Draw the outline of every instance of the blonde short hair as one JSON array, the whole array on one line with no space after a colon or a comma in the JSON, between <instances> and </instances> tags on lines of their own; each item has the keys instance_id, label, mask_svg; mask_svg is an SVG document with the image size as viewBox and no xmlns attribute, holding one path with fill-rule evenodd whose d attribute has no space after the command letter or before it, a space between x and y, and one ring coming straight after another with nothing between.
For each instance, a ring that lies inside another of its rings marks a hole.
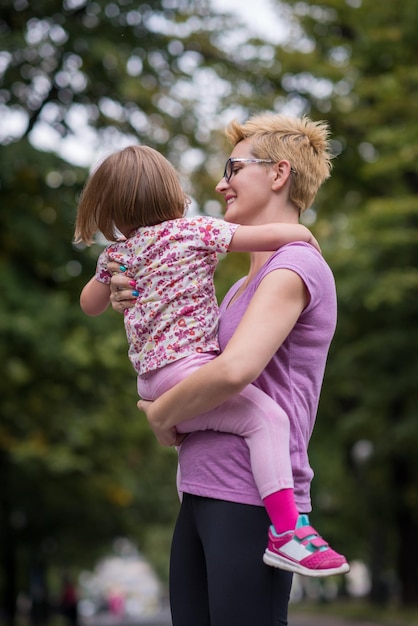
<instances>
[{"instance_id":1,"label":"blonde short hair","mask_svg":"<svg viewBox=\"0 0 418 626\"><path fill-rule=\"evenodd\" d=\"M100 231L110 242L117 239L115 229L134 229L139 227L152 225L183 216L189 200L181 186L178 174L174 168L162 154L150 147L134 145L125 148L107 157L89 177L82 192L78 206L75 229L75 242L83 242L90 245L96 232Z\"/></svg>"},{"instance_id":2,"label":"blonde short hair","mask_svg":"<svg viewBox=\"0 0 418 626\"><path fill-rule=\"evenodd\" d=\"M288 160L294 173L290 191L290 199L301 213L311 206L320 186L330 175L332 167L328 124L323 121L314 122L307 117L300 118L271 113L262 113L251 117L246 122L242 124L235 120L230 123L226 130L227 139L234 146L242 140L250 139L252 144L252 152L256 158L271 159L275 162L282 160Z\"/></svg>"}]
</instances>

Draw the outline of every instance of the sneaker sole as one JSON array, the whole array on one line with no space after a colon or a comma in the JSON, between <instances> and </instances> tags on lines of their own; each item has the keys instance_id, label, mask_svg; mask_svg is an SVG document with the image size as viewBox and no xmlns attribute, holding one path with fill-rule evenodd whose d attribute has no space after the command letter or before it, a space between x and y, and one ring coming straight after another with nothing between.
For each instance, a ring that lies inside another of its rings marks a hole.
<instances>
[{"instance_id":1,"label":"sneaker sole","mask_svg":"<svg viewBox=\"0 0 418 626\"><path fill-rule=\"evenodd\" d=\"M334 575L347 573L350 569L349 564L345 563L337 568L313 570L306 567L298 563L292 562L266 549L263 558L264 563L270 566L306 576L313 577L326 577Z\"/></svg>"}]
</instances>

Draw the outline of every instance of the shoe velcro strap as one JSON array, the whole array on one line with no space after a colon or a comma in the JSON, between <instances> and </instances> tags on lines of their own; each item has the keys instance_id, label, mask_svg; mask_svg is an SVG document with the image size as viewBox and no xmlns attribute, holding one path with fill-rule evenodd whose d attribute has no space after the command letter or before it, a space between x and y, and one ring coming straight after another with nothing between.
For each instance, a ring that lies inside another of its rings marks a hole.
<instances>
[{"instance_id":1,"label":"shoe velcro strap","mask_svg":"<svg viewBox=\"0 0 418 626\"><path fill-rule=\"evenodd\" d=\"M321 548L328 547L329 544L321 537L318 536L311 540L309 540L309 542L313 547L317 548Z\"/></svg>"},{"instance_id":2,"label":"shoe velcro strap","mask_svg":"<svg viewBox=\"0 0 418 626\"><path fill-rule=\"evenodd\" d=\"M325 547L329 545L323 538L319 536L317 532L313 527L309 526L306 526L295 529L295 534L298 539L304 542L309 542L313 547L318 548Z\"/></svg>"},{"instance_id":3,"label":"shoe velcro strap","mask_svg":"<svg viewBox=\"0 0 418 626\"><path fill-rule=\"evenodd\" d=\"M307 539L310 537L317 537L319 536L317 532L313 527L309 526L303 526L295 529L294 533L298 539L302 540Z\"/></svg>"}]
</instances>

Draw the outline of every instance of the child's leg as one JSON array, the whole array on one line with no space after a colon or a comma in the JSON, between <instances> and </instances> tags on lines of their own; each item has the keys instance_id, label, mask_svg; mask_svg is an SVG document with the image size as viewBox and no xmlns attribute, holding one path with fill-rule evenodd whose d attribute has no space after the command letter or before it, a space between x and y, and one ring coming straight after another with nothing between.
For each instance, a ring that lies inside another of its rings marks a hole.
<instances>
[{"instance_id":1,"label":"child's leg","mask_svg":"<svg viewBox=\"0 0 418 626\"><path fill-rule=\"evenodd\" d=\"M298 516L294 500L289 448L289 422L287 416L271 398L253 385L249 385L243 391L215 409L178 425L177 431L184 433L207 429L234 433L245 438L250 451L251 465L255 481L273 525L269 531L268 546L263 557L265 564L310 576L326 576L347 572L349 567L345 557L335 552L310 525L306 515ZM215 355L197 355L176 362L138 381L138 391L142 397L153 400Z\"/></svg>"},{"instance_id":2,"label":"child's leg","mask_svg":"<svg viewBox=\"0 0 418 626\"><path fill-rule=\"evenodd\" d=\"M295 528L298 515L293 494L293 480L289 449L289 422L286 414L269 396L254 386L250 385L239 394L233 397L215 409L176 426L179 433L188 433L203 430L211 430L234 433L245 438L250 451L251 464L255 481L275 529L279 533ZM182 359L138 381L138 390L141 396L154 399L214 356L199 355Z\"/></svg>"},{"instance_id":3,"label":"child's leg","mask_svg":"<svg viewBox=\"0 0 418 626\"><path fill-rule=\"evenodd\" d=\"M253 476L267 512L278 534L295 528L298 514L294 498L292 469L290 460L289 441L290 427L287 415L269 396L253 385L249 385L240 393L213 410L180 424L177 428L179 432L190 432L209 429L222 432L229 432L244 437L249 448Z\"/></svg>"}]
</instances>

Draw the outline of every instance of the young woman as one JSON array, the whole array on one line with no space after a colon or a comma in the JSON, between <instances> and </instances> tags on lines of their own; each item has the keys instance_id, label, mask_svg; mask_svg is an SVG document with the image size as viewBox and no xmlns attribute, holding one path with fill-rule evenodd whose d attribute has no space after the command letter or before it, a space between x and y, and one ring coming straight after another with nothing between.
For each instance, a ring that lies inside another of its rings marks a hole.
<instances>
[{"instance_id":1,"label":"young woman","mask_svg":"<svg viewBox=\"0 0 418 626\"><path fill-rule=\"evenodd\" d=\"M332 561L334 554L309 524L311 470L307 451L315 420L328 350L336 326L336 294L332 273L325 261L312 246L294 242L274 252L252 252L249 274L233 286L222 303L219 330L221 353L152 403L139 402L160 441L166 445L178 443L176 427L183 422L226 401L252 382L270 396L284 409L290 420L290 448L296 504L301 515L298 530L278 539L272 531L265 559L269 561L285 552L297 562L312 556L321 560L328 554ZM243 439L231 434L206 431L188 435L179 449L182 502L173 538L170 577L170 599L174 626L273 626L286 625L291 576L280 569L266 567L259 558L269 521L253 480L248 449ZM225 198L227 222L248 225L275 223L297 224L301 212L311 206L319 187L329 177L331 167L327 124L272 114L263 114L250 118L245 124L233 123L226 129L233 148L223 177L216 188ZM118 275L112 278L112 304L119 312L132 306L132 297L125 277ZM253 163L253 159L266 159L272 163Z\"/></svg>"}]
</instances>

